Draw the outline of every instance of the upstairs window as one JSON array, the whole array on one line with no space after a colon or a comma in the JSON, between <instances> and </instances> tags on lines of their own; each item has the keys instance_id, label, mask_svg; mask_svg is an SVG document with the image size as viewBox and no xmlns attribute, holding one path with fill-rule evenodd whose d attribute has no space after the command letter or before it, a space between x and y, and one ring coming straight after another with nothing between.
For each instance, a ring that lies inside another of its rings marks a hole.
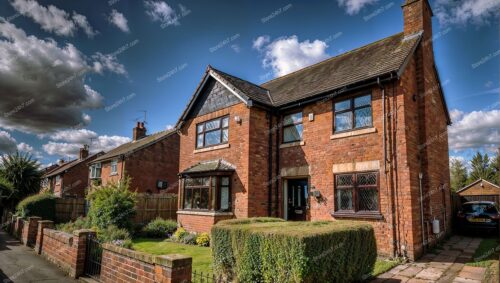
<instances>
[{"instance_id":1,"label":"upstairs window","mask_svg":"<svg viewBox=\"0 0 500 283\"><path fill-rule=\"evenodd\" d=\"M60 175L57 175L55 179L56 186L57 185L61 184L60 183Z\"/></svg>"},{"instance_id":2,"label":"upstairs window","mask_svg":"<svg viewBox=\"0 0 500 283\"><path fill-rule=\"evenodd\" d=\"M302 116L302 112L296 112L298 113L289 114L284 116L282 121L283 125L283 143L288 143L292 142L301 141L302 140L303 130L303 126L302 122L303 120Z\"/></svg>"},{"instance_id":3,"label":"upstairs window","mask_svg":"<svg viewBox=\"0 0 500 283\"><path fill-rule=\"evenodd\" d=\"M350 130L369 127L372 127L372 118L371 95L365 95L341 101L339 101L334 103L334 126L335 132L349 131Z\"/></svg>"},{"instance_id":4,"label":"upstairs window","mask_svg":"<svg viewBox=\"0 0 500 283\"><path fill-rule=\"evenodd\" d=\"M97 164L92 164L90 167L90 178L92 179L96 179L101 178L101 163L95 163Z\"/></svg>"},{"instance_id":5,"label":"upstairs window","mask_svg":"<svg viewBox=\"0 0 500 283\"><path fill-rule=\"evenodd\" d=\"M228 116L223 117L197 124L196 132L197 130L196 148L201 148L224 144L228 142L229 118Z\"/></svg>"},{"instance_id":6,"label":"upstairs window","mask_svg":"<svg viewBox=\"0 0 500 283\"><path fill-rule=\"evenodd\" d=\"M118 161L115 159L111 161L111 168L110 172L111 170L110 174L113 175L117 174L118 173L117 171L117 167Z\"/></svg>"}]
</instances>

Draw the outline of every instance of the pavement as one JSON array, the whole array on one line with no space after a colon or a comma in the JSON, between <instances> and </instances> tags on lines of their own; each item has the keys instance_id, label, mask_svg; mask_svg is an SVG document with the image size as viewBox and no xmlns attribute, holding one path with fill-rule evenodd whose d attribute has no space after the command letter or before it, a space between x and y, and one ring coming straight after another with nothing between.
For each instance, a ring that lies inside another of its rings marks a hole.
<instances>
[{"instance_id":1,"label":"pavement","mask_svg":"<svg viewBox=\"0 0 500 283\"><path fill-rule=\"evenodd\" d=\"M419 260L405 264L400 265L379 276L371 282L374 283L382 282L387 283L395 283L404 282L413 283L417 282L460 283L481 283L485 278L486 268L469 266L464 263L473 262L473 256L482 239L462 236L453 236L443 244L443 249L425 255Z\"/></svg>"},{"instance_id":2,"label":"pavement","mask_svg":"<svg viewBox=\"0 0 500 283\"><path fill-rule=\"evenodd\" d=\"M18 241L3 231L0 231L0 283L4 283L13 282L17 283L38 282L59 282L64 283L69 282L74 283L79 281L70 278L66 275L54 265L46 260L42 257L34 252L32 248L24 246Z\"/></svg>"}]
</instances>

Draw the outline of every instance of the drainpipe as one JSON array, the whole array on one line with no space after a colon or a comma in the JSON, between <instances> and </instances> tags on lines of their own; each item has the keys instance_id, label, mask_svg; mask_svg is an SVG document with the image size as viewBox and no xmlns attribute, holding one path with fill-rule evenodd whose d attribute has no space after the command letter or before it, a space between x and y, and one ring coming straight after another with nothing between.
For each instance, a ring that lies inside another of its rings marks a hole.
<instances>
[{"instance_id":1,"label":"drainpipe","mask_svg":"<svg viewBox=\"0 0 500 283\"><path fill-rule=\"evenodd\" d=\"M388 176L387 167L387 156L386 133L386 120L387 116L386 109L386 100L385 89L381 81L379 76L377 79L377 83L382 93L383 129L383 147L384 169L386 191L388 202L388 214L390 215L391 229L392 233L391 234L391 240L393 247L392 256L395 257L397 253L397 246L395 242L396 235L395 234L395 218L392 201L392 197L389 192ZM392 73L391 76L392 79Z\"/></svg>"},{"instance_id":2,"label":"drainpipe","mask_svg":"<svg viewBox=\"0 0 500 283\"><path fill-rule=\"evenodd\" d=\"M419 183L420 199L420 203L421 229L423 244L422 242L423 246L424 253L425 253L427 245L425 237L424 220L423 198L423 186L422 188L423 173L420 172L419 175Z\"/></svg>"},{"instance_id":3,"label":"drainpipe","mask_svg":"<svg viewBox=\"0 0 500 283\"><path fill-rule=\"evenodd\" d=\"M273 183L272 172L272 123L272 115L270 110L269 112L267 112L269 126L268 135L268 216L271 217L272 215L272 187Z\"/></svg>"}]
</instances>

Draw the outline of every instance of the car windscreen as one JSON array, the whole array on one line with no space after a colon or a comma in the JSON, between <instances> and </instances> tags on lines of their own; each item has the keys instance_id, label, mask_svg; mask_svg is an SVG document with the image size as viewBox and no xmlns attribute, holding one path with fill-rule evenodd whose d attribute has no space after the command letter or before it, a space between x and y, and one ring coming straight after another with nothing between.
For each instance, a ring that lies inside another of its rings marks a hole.
<instances>
[{"instance_id":1,"label":"car windscreen","mask_svg":"<svg viewBox=\"0 0 500 283\"><path fill-rule=\"evenodd\" d=\"M469 213L482 214L480 213L494 214L498 213L497 209L494 204L483 203L479 203L477 204L467 204L463 206L463 209L464 213Z\"/></svg>"}]
</instances>

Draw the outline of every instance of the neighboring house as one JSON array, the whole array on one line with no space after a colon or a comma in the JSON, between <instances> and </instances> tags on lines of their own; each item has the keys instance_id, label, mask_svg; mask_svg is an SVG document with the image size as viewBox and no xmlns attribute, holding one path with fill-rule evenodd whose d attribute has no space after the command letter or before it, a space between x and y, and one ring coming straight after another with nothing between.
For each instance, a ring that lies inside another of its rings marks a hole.
<instances>
[{"instance_id":1,"label":"neighboring house","mask_svg":"<svg viewBox=\"0 0 500 283\"><path fill-rule=\"evenodd\" d=\"M200 232L208 231L214 223L223 219L268 216L280 217L289 220L366 220L373 224L379 253L383 255L405 255L413 259L421 255L425 246L450 231L450 200L447 129L450 119L434 60L431 19L432 13L428 0L407 0L402 7L404 16L404 31L362 47L270 81L259 86L215 69L209 66L189 103L176 126L180 136L180 171L178 220L187 230ZM434 219L439 221L441 233L434 235L431 226Z\"/></svg>"},{"instance_id":2,"label":"neighboring house","mask_svg":"<svg viewBox=\"0 0 500 283\"><path fill-rule=\"evenodd\" d=\"M462 202L475 201L491 201L495 202L500 205L500 186L492 183L486 180L480 179L472 183L457 191L457 193L460 197Z\"/></svg>"},{"instance_id":3,"label":"neighboring house","mask_svg":"<svg viewBox=\"0 0 500 283\"><path fill-rule=\"evenodd\" d=\"M80 149L79 158L68 162L60 161L57 168L45 174L43 178L47 181L42 181L43 185L51 192L58 197L84 197L88 186L88 163L103 154L103 151L89 156L89 150L87 145Z\"/></svg>"},{"instance_id":4,"label":"neighboring house","mask_svg":"<svg viewBox=\"0 0 500 283\"><path fill-rule=\"evenodd\" d=\"M178 181L177 175L179 168L179 135L173 130L162 131L148 136L146 134L146 129L143 123L138 122L136 127L133 130L133 141L119 146L96 159L90 165L90 179L93 184L101 184L105 185L111 182L116 182L123 180L124 176L129 176L131 180L130 188L135 191L142 193L177 193Z\"/></svg>"},{"instance_id":5,"label":"neighboring house","mask_svg":"<svg viewBox=\"0 0 500 283\"><path fill-rule=\"evenodd\" d=\"M64 160L62 160L57 164L53 164L41 170L42 174L40 188L41 186L40 192L50 192L51 190L49 184L49 177L48 179L47 175L54 171L59 167L59 163L64 163Z\"/></svg>"}]
</instances>

